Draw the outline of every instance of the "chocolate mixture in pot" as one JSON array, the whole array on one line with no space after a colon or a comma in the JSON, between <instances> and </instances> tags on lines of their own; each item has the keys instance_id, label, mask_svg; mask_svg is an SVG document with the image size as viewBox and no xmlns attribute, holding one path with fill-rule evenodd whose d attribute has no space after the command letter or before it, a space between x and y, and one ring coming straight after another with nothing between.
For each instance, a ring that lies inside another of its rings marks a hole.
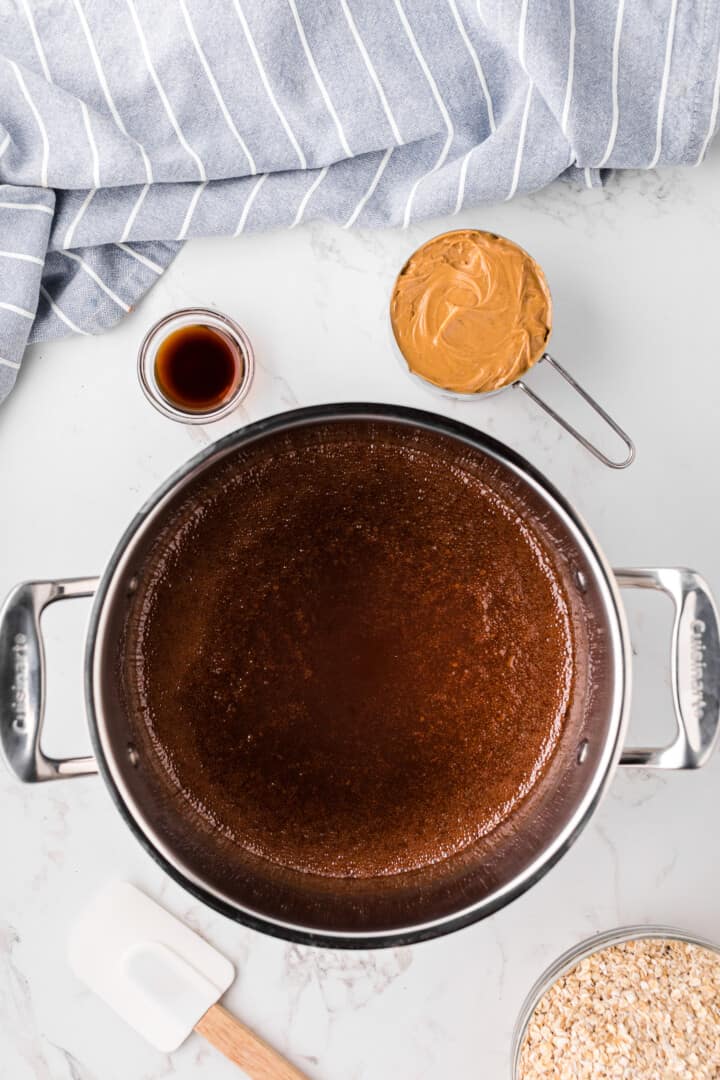
<instances>
[{"instance_id":1,"label":"chocolate mixture in pot","mask_svg":"<svg viewBox=\"0 0 720 1080\"><path fill-rule=\"evenodd\" d=\"M572 641L564 588L539 537L521 520L501 486L487 483L493 472L472 467L478 453L422 430L347 422L318 428L300 439L277 438L271 448L246 451L209 484L145 576L130 615L125 681L157 767L203 818L232 841L285 867L330 876L377 876L422 867L458 851L505 819L535 784L556 744L571 695Z\"/></svg>"}]
</instances>

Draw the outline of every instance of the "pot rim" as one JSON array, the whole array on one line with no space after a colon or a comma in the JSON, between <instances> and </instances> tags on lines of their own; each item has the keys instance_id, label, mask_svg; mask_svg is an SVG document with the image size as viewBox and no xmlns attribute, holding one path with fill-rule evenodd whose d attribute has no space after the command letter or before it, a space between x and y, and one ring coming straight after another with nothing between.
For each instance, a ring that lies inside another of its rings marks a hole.
<instances>
[{"instance_id":1,"label":"pot rim","mask_svg":"<svg viewBox=\"0 0 720 1080\"><path fill-rule=\"evenodd\" d=\"M552 868L573 843L601 800L611 782L621 751L628 720L631 682L630 645L624 610L615 577L595 538L579 514L543 474L512 449L483 432L445 416L400 405L379 403L330 403L279 413L240 428L205 448L173 472L144 503L122 535L100 579L88 624L85 655L85 696L91 742L100 773L118 810L140 843L170 877L201 902L229 918L255 930L304 945L362 949L403 946L437 937L479 921L523 894ZM240 446L251 443L277 431L306 426L313 423L347 419L393 421L454 437L500 462L549 499L596 570L609 613L616 675L608 737L601 759L582 802L552 843L519 875L496 892L451 915L390 931L323 931L269 917L240 906L218 893L181 866L161 840L152 836L152 826L134 813L120 776L114 772L104 746L108 738L96 696L106 612L134 536L183 483L187 483L213 459L219 460Z\"/></svg>"}]
</instances>

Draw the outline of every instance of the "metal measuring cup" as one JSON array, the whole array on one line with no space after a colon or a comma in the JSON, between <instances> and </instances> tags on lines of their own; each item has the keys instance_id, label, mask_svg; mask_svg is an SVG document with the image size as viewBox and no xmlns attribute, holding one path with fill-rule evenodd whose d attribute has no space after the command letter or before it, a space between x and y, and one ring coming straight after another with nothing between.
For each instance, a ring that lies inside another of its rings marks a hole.
<instances>
[{"instance_id":1,"label":"metal measuring cup","mask_svg":"<svg viewBox=\"0 0 720 1080\"><path fill-rule=\"evenodd\" d=\"M462 234L476 234L498 240L510 246L532 263L544 284L545 278L541 268L523 249L511 241L483 231L469 230L452 230L432 238L418 248L406 262L396 280L391 296L391 325L395 342L411 376L442 396L460 400L491 397L512 387L520 389L597 459L610 468L621 469L628 467L635 460L636 450L633 441L613 418L557 360L545 350L531 360L522 375L494 389L464 392L444 388L413 371L402 347L393 316L393 307L399 283L411 260L431 244ZM615 460L609 457L528 385L523 376L532 368L543 362L553 368L603 420L620 439L626 448L628 454L621 460ZM548 339L552 326L552 306L549 301L547 314L548 324Z\"/></svg>"}]
</instances>

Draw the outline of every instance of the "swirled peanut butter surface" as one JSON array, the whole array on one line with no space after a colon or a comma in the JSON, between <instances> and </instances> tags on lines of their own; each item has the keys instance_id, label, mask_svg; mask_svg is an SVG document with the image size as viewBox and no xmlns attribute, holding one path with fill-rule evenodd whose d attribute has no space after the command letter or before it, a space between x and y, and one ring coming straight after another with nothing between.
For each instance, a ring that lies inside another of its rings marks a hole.
<instances>
[{"instance_id":1,"label":"swirled peanut butter surface","mask_svg":"<svg viewBox=\"0 0 720 1080\"><path fill-rule=\"evenodd\" d=\"M537 263L515 243L491 233L477 230L459 230L439 235L422 246L412 255L397 278L391 302L391 320L396 341L411 371L437 386L459 393L485 393L508 385L525 373L542 355L551 331L552 302L545 277Z\"/></svg>"}]
</instances>

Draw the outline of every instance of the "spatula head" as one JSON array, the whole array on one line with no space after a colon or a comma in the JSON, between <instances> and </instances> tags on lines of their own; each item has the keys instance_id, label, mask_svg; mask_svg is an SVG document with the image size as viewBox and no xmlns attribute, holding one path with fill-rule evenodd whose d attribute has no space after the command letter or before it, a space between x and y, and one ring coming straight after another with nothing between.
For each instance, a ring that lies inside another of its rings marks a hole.
<instances>
[{"instance_id":1,"label":"spatula head","mask_svg":"<svg viewBox=\"0 0 720 1080\"><path fill-rule=\"evenodd\" d=\"M215 949L173 916L130 884L118 881L102 889L82 913L71 930L68 949L69 961L74 973L153 1045L164 1053L178 1048L204 1014L222 995L234 979L234 966Z\"/></svg>"}]
</instances>

